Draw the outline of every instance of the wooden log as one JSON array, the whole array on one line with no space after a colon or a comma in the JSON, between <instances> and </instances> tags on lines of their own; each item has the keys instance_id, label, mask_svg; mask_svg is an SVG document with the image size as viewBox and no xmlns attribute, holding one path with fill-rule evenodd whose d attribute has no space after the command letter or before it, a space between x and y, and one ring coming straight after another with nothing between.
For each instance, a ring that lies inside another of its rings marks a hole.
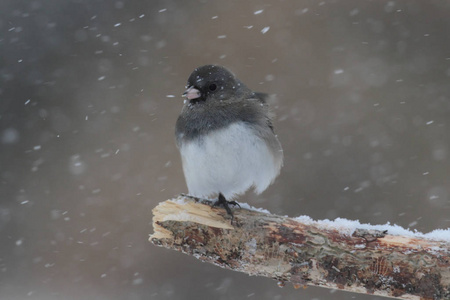
<instances>
[{"instance_id":1,"label":"wooden log","mask_svg":"<svg viewBox=\"0 0 450 300\"><path fill-rule=\"evenodd\" d=\"M153 209L153 223L154 233L149 239L153 244L182 252L224 268L242 272L252 275L269 277L278 281L278 285L282 286L287 282L291 282L296 288L307 285L338 289L356 293L377 295L397 299L450 299L450 236L441 240L428 239L412 233L403 236L390 233L394 227L386 225L386 231L371 229L361 225L362 228L352 228L343 222L321 221L313 221L307 217L294 219L247 208L234 209L234 220L231 222L224 209L217 207L212 207L210 202L204 200L198 201L183 196L163 202ZM448 231L442 231L445 238Z\"/></svg>"}]
</instances>

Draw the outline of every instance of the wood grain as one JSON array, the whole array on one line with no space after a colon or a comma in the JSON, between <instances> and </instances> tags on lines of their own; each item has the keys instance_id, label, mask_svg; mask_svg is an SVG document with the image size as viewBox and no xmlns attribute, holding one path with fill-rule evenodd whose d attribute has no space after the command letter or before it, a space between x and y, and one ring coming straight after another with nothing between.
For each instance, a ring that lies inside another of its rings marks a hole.
<instances>
[{"instance_id":1,"label":"wood grain","mask_svg":"<svg viewBox=\"0 0 450 300\"><path fill-rule=\"evenodd\" d=\"M206 201L196 201L190 198L181 197L160 203L153 211L153 220L154 234L149 238L153 244L182 252L194 256L202 261L212 263L220 267L253 275L273 278L281 286L290 281L296 288L306 285L311 285L360 293L377 295L397 299L450 299L450 244L445 241L437 241L390 234L382 231L358 229L351 235L342 233L338 229L300 222L294 219L242 208L234 210L234 220L232 224L224 209L212 206Z\"/></svg>"}]
</instances>

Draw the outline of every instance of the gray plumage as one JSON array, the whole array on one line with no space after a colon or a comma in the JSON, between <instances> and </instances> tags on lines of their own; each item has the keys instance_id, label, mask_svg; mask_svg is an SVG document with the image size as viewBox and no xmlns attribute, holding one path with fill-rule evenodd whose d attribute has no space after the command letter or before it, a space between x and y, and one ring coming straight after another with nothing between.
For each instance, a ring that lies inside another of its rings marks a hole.
<instances>
[{"instance_id":1,"label":"gray plumage","mask_svg":"<svg viewBox=\"0 0 450 300\"><path fill-rule=\"evenodd\" d=\"M274 131L267 101L267 95L253 92L226 69L219 66L207 65L195 69L188 79L185 104L176 124L176 141L181 154L184 172L190 195L201 197L209 197L221 193L227 199L231 199L253 187L256 193L260 193L268 187L279 173L283 159L283 151Z\"/></svg>"}]
</instances>

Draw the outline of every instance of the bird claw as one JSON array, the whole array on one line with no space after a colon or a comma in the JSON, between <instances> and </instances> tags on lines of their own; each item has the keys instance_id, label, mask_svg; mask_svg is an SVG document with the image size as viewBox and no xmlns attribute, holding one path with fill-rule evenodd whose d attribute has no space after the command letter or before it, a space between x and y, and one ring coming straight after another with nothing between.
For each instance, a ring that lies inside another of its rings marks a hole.
<instances>
[{"instance_id":1,"label":"bird claw","mask_svg":"<svg viewBox=\"0 0 450 300\"><path fill-rule=\"evenodd\" d=\"M233 205L238 207L241 208L240 204L238 202L234 201L227 201L228 203L228 205Z\"/></svg>"},{"instance_id":2,"label":"bird claw","mask_svg":"<svg viewBox=\"0 0 450 300\"><path fill-rule=\"evenodd\" d=\"M195 201L204 204L208 204L213 206L214 207L220 206L224 208L229 216L231 217L231 224L233 224L234 219L234 215L230 207L230 205L236 206L240 208L242 208L241 207L238 202L234 201L229 201L220 193L219 192L218 200L214 202L210 200L194 196L187 194L181 193L180 196L187 198L193 199Z\"/></svg>"},{"instance_id":3,"label":"bird claw","mask_svg":"<svg viewBox=\"0 0 450 300\"><path fill-rule=\"evenodd\" d=\"M179 195L186 198L188 198L198 201L199 199L199 198L188 194L182 193Z\"/></svg>"},{"instance_id":4,"label":"bird claw","mask_svg":"<svg viewBox=\"0 0 450 300\"><path fill-rule=\"evenodd\" d=\"M208 199L194 196L187 194L181 193L180 196L187 198L193 199L195 202L199 202L199 203L211 205L214 202Z\"/></svg>"},{"instance_id":5,"label":"bird claw","mask_svg":"<svg viewBox=\"0 0 450 300\"><path fill-rule=\"evenodd\" d=\"M232 205L240 207L239 203L235 201L227 201L225 197L220 193L219 192L218 200L213 204L214 208L216 206L222 206L226 211L229 216L231 216L231 224L233 224L234 219L234 215L229 206Z\"/></svg>"}]
</instances>

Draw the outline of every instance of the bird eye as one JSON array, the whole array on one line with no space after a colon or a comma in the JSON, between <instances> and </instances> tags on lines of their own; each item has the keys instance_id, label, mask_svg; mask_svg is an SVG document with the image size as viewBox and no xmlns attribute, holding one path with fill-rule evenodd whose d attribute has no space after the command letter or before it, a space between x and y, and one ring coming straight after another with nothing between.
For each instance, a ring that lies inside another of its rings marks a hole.
<instances>
[{"instance_id":1,"label":"bird eye","mask_svg":"<svg viewBox=\"0 0 450 300\"><path fill-rule=\"evenodd\" d=\"M217 89L217 85L215 84L210 84L209 87L210 92L211 91L215 91Z\"/></svg>"}]
</instances>

